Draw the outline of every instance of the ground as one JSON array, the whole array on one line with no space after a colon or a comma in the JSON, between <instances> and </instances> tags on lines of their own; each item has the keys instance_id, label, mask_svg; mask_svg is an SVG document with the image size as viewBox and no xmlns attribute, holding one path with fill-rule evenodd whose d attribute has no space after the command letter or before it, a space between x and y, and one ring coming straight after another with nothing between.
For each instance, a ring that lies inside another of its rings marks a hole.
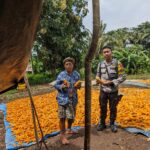
<instances>
[{"instance_id":1,"label":"ground","mask_svg":"<svg viewBox=\"0 0 150 150\"><path fill-rule=\"evenodd\" d=\"M96 127L92 127L91 136L91 150L150 150L150 142L148 138L142 135L140 135L132 134L120 128L118 132L116 133L112 133L109 128L102 132L98 132L96 131ZM59 141L59 135L48 139L46 142L49 148L49 149L56 150L82 150L84 146L84 128L80 130L78 135L67 136L69 137L70 143L69 145L62 145ZM21 97L25 97L28 95L27 92L21 92L19 93L15 90L6 94L2 94L0 100L0 102L6 103L11 99L13 99ZM49 92L54 89L49 88L49 85L44 85L40 86L36 86L32 87L33 93L33 95L35 95ZM3 117L2 113L0 111L0 150L5 150L4 138L4 134ZM34 144L33 146L26 148L22 148L22 150L31 150L35 148ZM44 147L41 149L44 150Z\"/></svg>"},{"instance_id":2,"label":"ground","mask_svg":"<svg viewBox=\"0 0 150 150\"><path fill-rule=\"evenodd\" d=\"M104 131L100 132L102 131L97 132L96 127L92 127L91 136L91 150L149 150L150 146L150 142L148 142L146 137L141 135L132 134L123 130L124 129L118 129L120 130L116 133L112 133L109 128ZM50 138L46 141L49 148L49 149L56 150L82 150L84 145L84 129L81 129L78 135L73 135L68 137L70 141L70 144L68 145L62 145L59 141L59 136L54 137ZM23 150L30 150L34 149L34 146L30 147ZM41 149L44 150L44 147Z\"/></svg>"}]
</instances>

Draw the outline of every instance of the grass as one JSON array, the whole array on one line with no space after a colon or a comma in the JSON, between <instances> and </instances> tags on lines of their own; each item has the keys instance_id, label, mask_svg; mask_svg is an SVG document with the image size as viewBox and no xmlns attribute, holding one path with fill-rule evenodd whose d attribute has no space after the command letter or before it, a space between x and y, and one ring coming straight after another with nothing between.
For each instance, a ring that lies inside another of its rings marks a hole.
<instances>
[{"instance_id":1,"label":"grass","mask_svg":"<svg viewBox=\"0 0 150 150\"><path fill-rule=\"evenodd\" d=\"M136 79L150 79L150 73L147 73L143 74L137 74L131 75L127 75L127 80ZM96 75L94 74L92 74L92 79L94 80ZM83 78L82 78L83 80L85 79Z\"/></svg>"},{"instance_id":2,"label":"grass","mask_svg":"<svg viewBox=\"0 0 150 150\"><path fill-rule=\"evenodd\" d=\"M27 90L20 91L16 89L15 89L8 91L2 94L1 95L0 99L0 103L6 103L12 100L17 98L28 97L28 93ZM45 94L43 93L48 93L53 90L53 88L49 88L51 87L47 84L42 85L44 84L40 85L31 86L31 91L33 96L36 95Z\"/></svg>"},{"instance_id":3,"label":"grass","mask_svg":"<svg viewBox=\"0 0 150 150\"><path fill-rule=\"evenodd\" d=\"M150 72L149 74L147 73L145 74L139 74L131 75L127 75L127 78L128 80L133 79L150 79Z\"/></svg>"}]
</instances>

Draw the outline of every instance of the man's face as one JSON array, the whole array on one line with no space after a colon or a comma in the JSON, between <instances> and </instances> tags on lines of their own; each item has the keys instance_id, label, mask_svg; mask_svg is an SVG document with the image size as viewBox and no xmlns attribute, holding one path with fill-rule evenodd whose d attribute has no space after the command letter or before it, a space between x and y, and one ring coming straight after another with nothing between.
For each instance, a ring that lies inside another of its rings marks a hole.
<instances>
[{"instance_id":1,"label":"man's face","mask_svg":"<svg viewBox=\"0 0 150 150\"><path fill-rule=\"evenodd\" d=\"M71 73L73 70L74 66L72 62L65 62L64 66L66 71L69 73Z\"/></svg>"},{"instance_id":2,"label":"man's face","mask_svg":"<svg viewBox=\"0 0 150 150\"><path fill-rule=\"evenodd\" d=\"M112 58L112 52L109 48L105 48L104 50L103 48L103 55L106 60L108 60Z\"/></svg>"}]
</instances>

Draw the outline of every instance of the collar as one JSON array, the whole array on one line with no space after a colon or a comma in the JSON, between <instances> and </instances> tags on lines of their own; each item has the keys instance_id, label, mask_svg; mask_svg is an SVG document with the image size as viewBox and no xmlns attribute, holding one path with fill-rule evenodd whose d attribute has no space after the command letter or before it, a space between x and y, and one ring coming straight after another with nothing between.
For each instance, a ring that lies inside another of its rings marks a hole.
<instances>
[{"instance_id":1,"label":"collar","mask_svg":"<svg viewBox=\"0 0 150 150\"><path fill-rule=\"evenodd\" d=\"M112 58L112 61L108 63L107 63L105 59L104 62L106 65L112 65L114 62L114 58Z\"/></svg>"},{"instance_id":2,"label":"collar","mask_svg":"<svg viewBox=\"0 0 150 150\"><path fill-rule=\"evenodd\" d=\"M73 70L71 74L69 74L65 69L65 73L70 76L72 76L72 75L74 71Z\"/></svg>"}]
</instances>

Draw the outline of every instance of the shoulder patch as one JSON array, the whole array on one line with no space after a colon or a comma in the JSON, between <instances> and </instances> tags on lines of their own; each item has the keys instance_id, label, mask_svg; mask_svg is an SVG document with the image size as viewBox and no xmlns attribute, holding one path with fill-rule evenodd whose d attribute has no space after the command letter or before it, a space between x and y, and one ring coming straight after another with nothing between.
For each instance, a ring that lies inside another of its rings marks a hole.
<instances>
[{"instance_id":1,"label":"shoulder patch","mask_svg":"<svg viewBox=\"0 0 150 150\"><path fill-rule=\"evenodd\" d=\"M118 65L118 72L120 75L121 71L122 73L124 68L122 64L122 63L119 62Z\"/></svg>"}]
</instances>

